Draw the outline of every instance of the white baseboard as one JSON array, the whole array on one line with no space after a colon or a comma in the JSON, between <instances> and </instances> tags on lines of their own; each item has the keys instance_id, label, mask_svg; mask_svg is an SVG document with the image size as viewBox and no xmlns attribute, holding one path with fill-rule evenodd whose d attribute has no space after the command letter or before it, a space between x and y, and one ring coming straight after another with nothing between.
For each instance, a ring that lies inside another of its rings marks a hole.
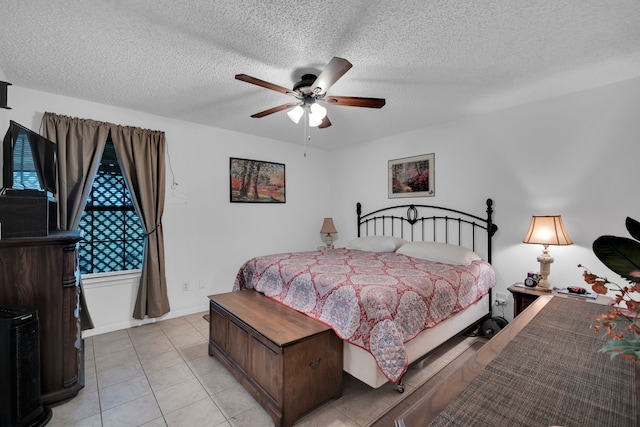
<instances>
[{"instance_id":1,"label":"white baseboard","mask_svg":"<svg viewBox=\"0 0 640 427\"><path fill-rule=\"evenodd\" d=\"M136 319L131 319L128 321L106 325L82 331L82 338L87 338L93 336L115 331L140 326L147 324L159 322L165 320L198 313L206 311L208 307L208 305L204 307L194 307L180 310L172 311L159 318L146 318L142 320Z\"/></svg>"},{"instance_id":2,"label":"white baseboard","mask_svg":"<svg viewBox=\"0 0 640 427\"><path fill-rule=\"evenodd\" d=\"M177 301L171 300L171 306L180 306L178 310L173 310L159 318L134 319L132 315L137 294L140 270L135 271L112 273L104 273L92 275L83 275L82 279L88 310L94 324L95 328L82 331L82 337L84 338L147 324L201 312L208 311L209 307L209 302L207 298L203 297L197 301ZM177 296L182 296L180 291Z\"/></svg>"}]
</instances>

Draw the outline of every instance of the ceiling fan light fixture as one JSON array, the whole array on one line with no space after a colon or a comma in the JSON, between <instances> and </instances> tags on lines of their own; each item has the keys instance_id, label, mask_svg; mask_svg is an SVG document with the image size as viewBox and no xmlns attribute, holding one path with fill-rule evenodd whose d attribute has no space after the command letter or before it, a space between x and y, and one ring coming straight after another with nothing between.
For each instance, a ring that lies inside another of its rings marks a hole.
<instances>
[{"instance_id":1,"label":"ceiling fan light fixture","mask_svg":"<svg viewBox=\"0 0 640 427\"><path fill-rule=\"evenodd\" d=\"M320 126L321 123L322 125L322 119L314 118L313 119L310 115L309 122L309 126L312 127L316 127Z\"/></svg>"},{"instance_id":2,"label":"ceiling fan light fixture","mask_svg":"<svg viewBox=\"0 0 640 427\"><path fill-rule=\"evenodd\" d=\"M338 106L380 108L385 105L385 98L372 98L345 96L327 96L327 92L332 85L342 77L353 65L345 58L333 57L319 75L311 74L304 74L300 80L294 84L293 90L244 74L236 74L235 79L281 93L296 98L297 102L287 103L251 115L252 118L261 118L281 111L290 110L286 112L294 123L299 124L301 117L305 118L304 126L307 131L309 127L327 128L332 125L323 106L317 105L317 101L328 102Z\"/></svg>"},{"instance_id":3,"label":"ceiling fan light fixture","mask_svg":"<svg viewBox=\"0 0 640 427\"><path fill-rule=\"evenodd\" d=\"M299 105L298 105L287 112L287 114L292 121L297 124L298 124L304 112L304 109Z\"/></svg>"},{"instance_id":4,"label":"ceiling fan light fixture","mask_svg":"<svg viewBox=\"0 0 640 427\"><path fill-rule=\"evenodd\" d=\"M323 120L327 114L327 109L322 106L316 103L312 103L310 107L309 118L309 126L316 127L322 124Z\"/></svg>"},{"instance_id":5,"label":"ceiling fan light fixture","mask_svg":"<svg viewBox=\"0 0 640 427\"><path fill-rule=\"evenodd\" d=\"M327 114L327 109L317 103L313 103L310 108L310 114L317 116L321 119L323 119Z\"/></svg>"}]
</instances>

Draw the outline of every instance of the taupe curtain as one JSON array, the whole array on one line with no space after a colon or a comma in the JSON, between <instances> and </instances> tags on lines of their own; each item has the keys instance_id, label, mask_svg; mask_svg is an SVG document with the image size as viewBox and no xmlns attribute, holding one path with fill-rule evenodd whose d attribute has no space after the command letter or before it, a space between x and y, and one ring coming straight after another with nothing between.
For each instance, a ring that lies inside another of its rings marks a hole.
<instances>
[{"instance_id":1,"label":"taupe curtain","mask_svg":"<svg viewBox=\"0 0 640 427\"><path fill-rule=\"evenodd\" d=\"M58 223L60 230L72 230L77 229L96 173L99 166L100 159L106 143L109 130L103 123L61 116L49 113L45 113L42 120L43 136L57 144L58 182L57 198L58 202ZM95 328L88 309L80 276L80 313L82 330Z\"/></svg>"},{"instance_id":2,"label":"taupe curtain","mask_svg":"<svg viewBox=\"0 0 640 427\"><path fill-rule=\"evenodd\" d=\"M164 132L154 131L130 127L118 126L111 129L111 137L134 204L143 224L146 234L143 269L133 314L133 318L142 319L147 315L151 317L160 317L170 310L167 292L165 273L164 244L162 226L162 218L164 205L165 171L164 162L166 145Z\"/></svg>"},{"instance_id":3,"label":"taupe curtain","mask_svg":"<svg viewBox=\"0 0 640 427\"><path fill-rule=\"evenodd\" d=\"M43 136L58 144L58 208L60 230L77 229L108 137L110 132L120 162L126 179L137 211L144 224L148 236L145 247L145 256L136 304L133 317L141 319L146 315L157 318L169 311L164 268L164 248L161 221L164 198L165 169L164 164L165 142L164 133L144 130L91 120L68 117L46 112L42 118ZM81 320L83 329L94 328L86 303L81 282ZM151 192L154 196L147 196L146 192ZM149 222L155 226L148 227Z\"/></svg>"}]
</instances>

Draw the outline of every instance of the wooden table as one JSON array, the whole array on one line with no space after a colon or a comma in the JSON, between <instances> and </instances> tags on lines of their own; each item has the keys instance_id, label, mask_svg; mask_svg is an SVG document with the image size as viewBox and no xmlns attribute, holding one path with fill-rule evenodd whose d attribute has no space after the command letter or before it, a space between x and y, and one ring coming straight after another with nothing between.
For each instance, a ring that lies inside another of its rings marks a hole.
<instances>
[{"instance_id":1,"label":"wooden table","mask_svg":"<svg viewBox=\"0 0 640 427\"><path fill-rule=\"evenodd\" d=\"M510 324L484 345L466 364L436 387L425 394L423 398L408 409L395 420L395 427L408 427L427 426L473 382L484 370L528 324L532 321L537 314L552 300L553 296L548 293L545 295L541 295ZM636 363L635 368L636 408L640 412L640 363Z\"/></svg>"}]
</instances>

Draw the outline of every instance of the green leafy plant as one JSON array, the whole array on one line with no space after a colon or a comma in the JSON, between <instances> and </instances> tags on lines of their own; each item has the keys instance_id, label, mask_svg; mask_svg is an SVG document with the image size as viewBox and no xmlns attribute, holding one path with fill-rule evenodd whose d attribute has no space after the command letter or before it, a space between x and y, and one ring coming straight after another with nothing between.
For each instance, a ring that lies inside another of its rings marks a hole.
<instances>
[{"instance_id":1,"label":"green leafy plant","mask_svg":"<svg viewBox=\"0 0 640 427\"><path fill-rule=\"evenodd\" d=\"M640 222L627 216L625 224L628 231L633 239L607 235L601 236L594 241L593 246L594 253L607 267L627 281L628 285L622 286L610 281L605 277L599 276L592 273L584 265L577 265L584 269L583 275L585 282L591 285L594 292L605 295L611 290L615 293L614 308L608 312L595 318L594 330L598 333L601 324L612 339L603 346L599 351L609 353L612 358L618 356L632 359L636 361L640 358Z\"/></svg>"}]
</instances>

